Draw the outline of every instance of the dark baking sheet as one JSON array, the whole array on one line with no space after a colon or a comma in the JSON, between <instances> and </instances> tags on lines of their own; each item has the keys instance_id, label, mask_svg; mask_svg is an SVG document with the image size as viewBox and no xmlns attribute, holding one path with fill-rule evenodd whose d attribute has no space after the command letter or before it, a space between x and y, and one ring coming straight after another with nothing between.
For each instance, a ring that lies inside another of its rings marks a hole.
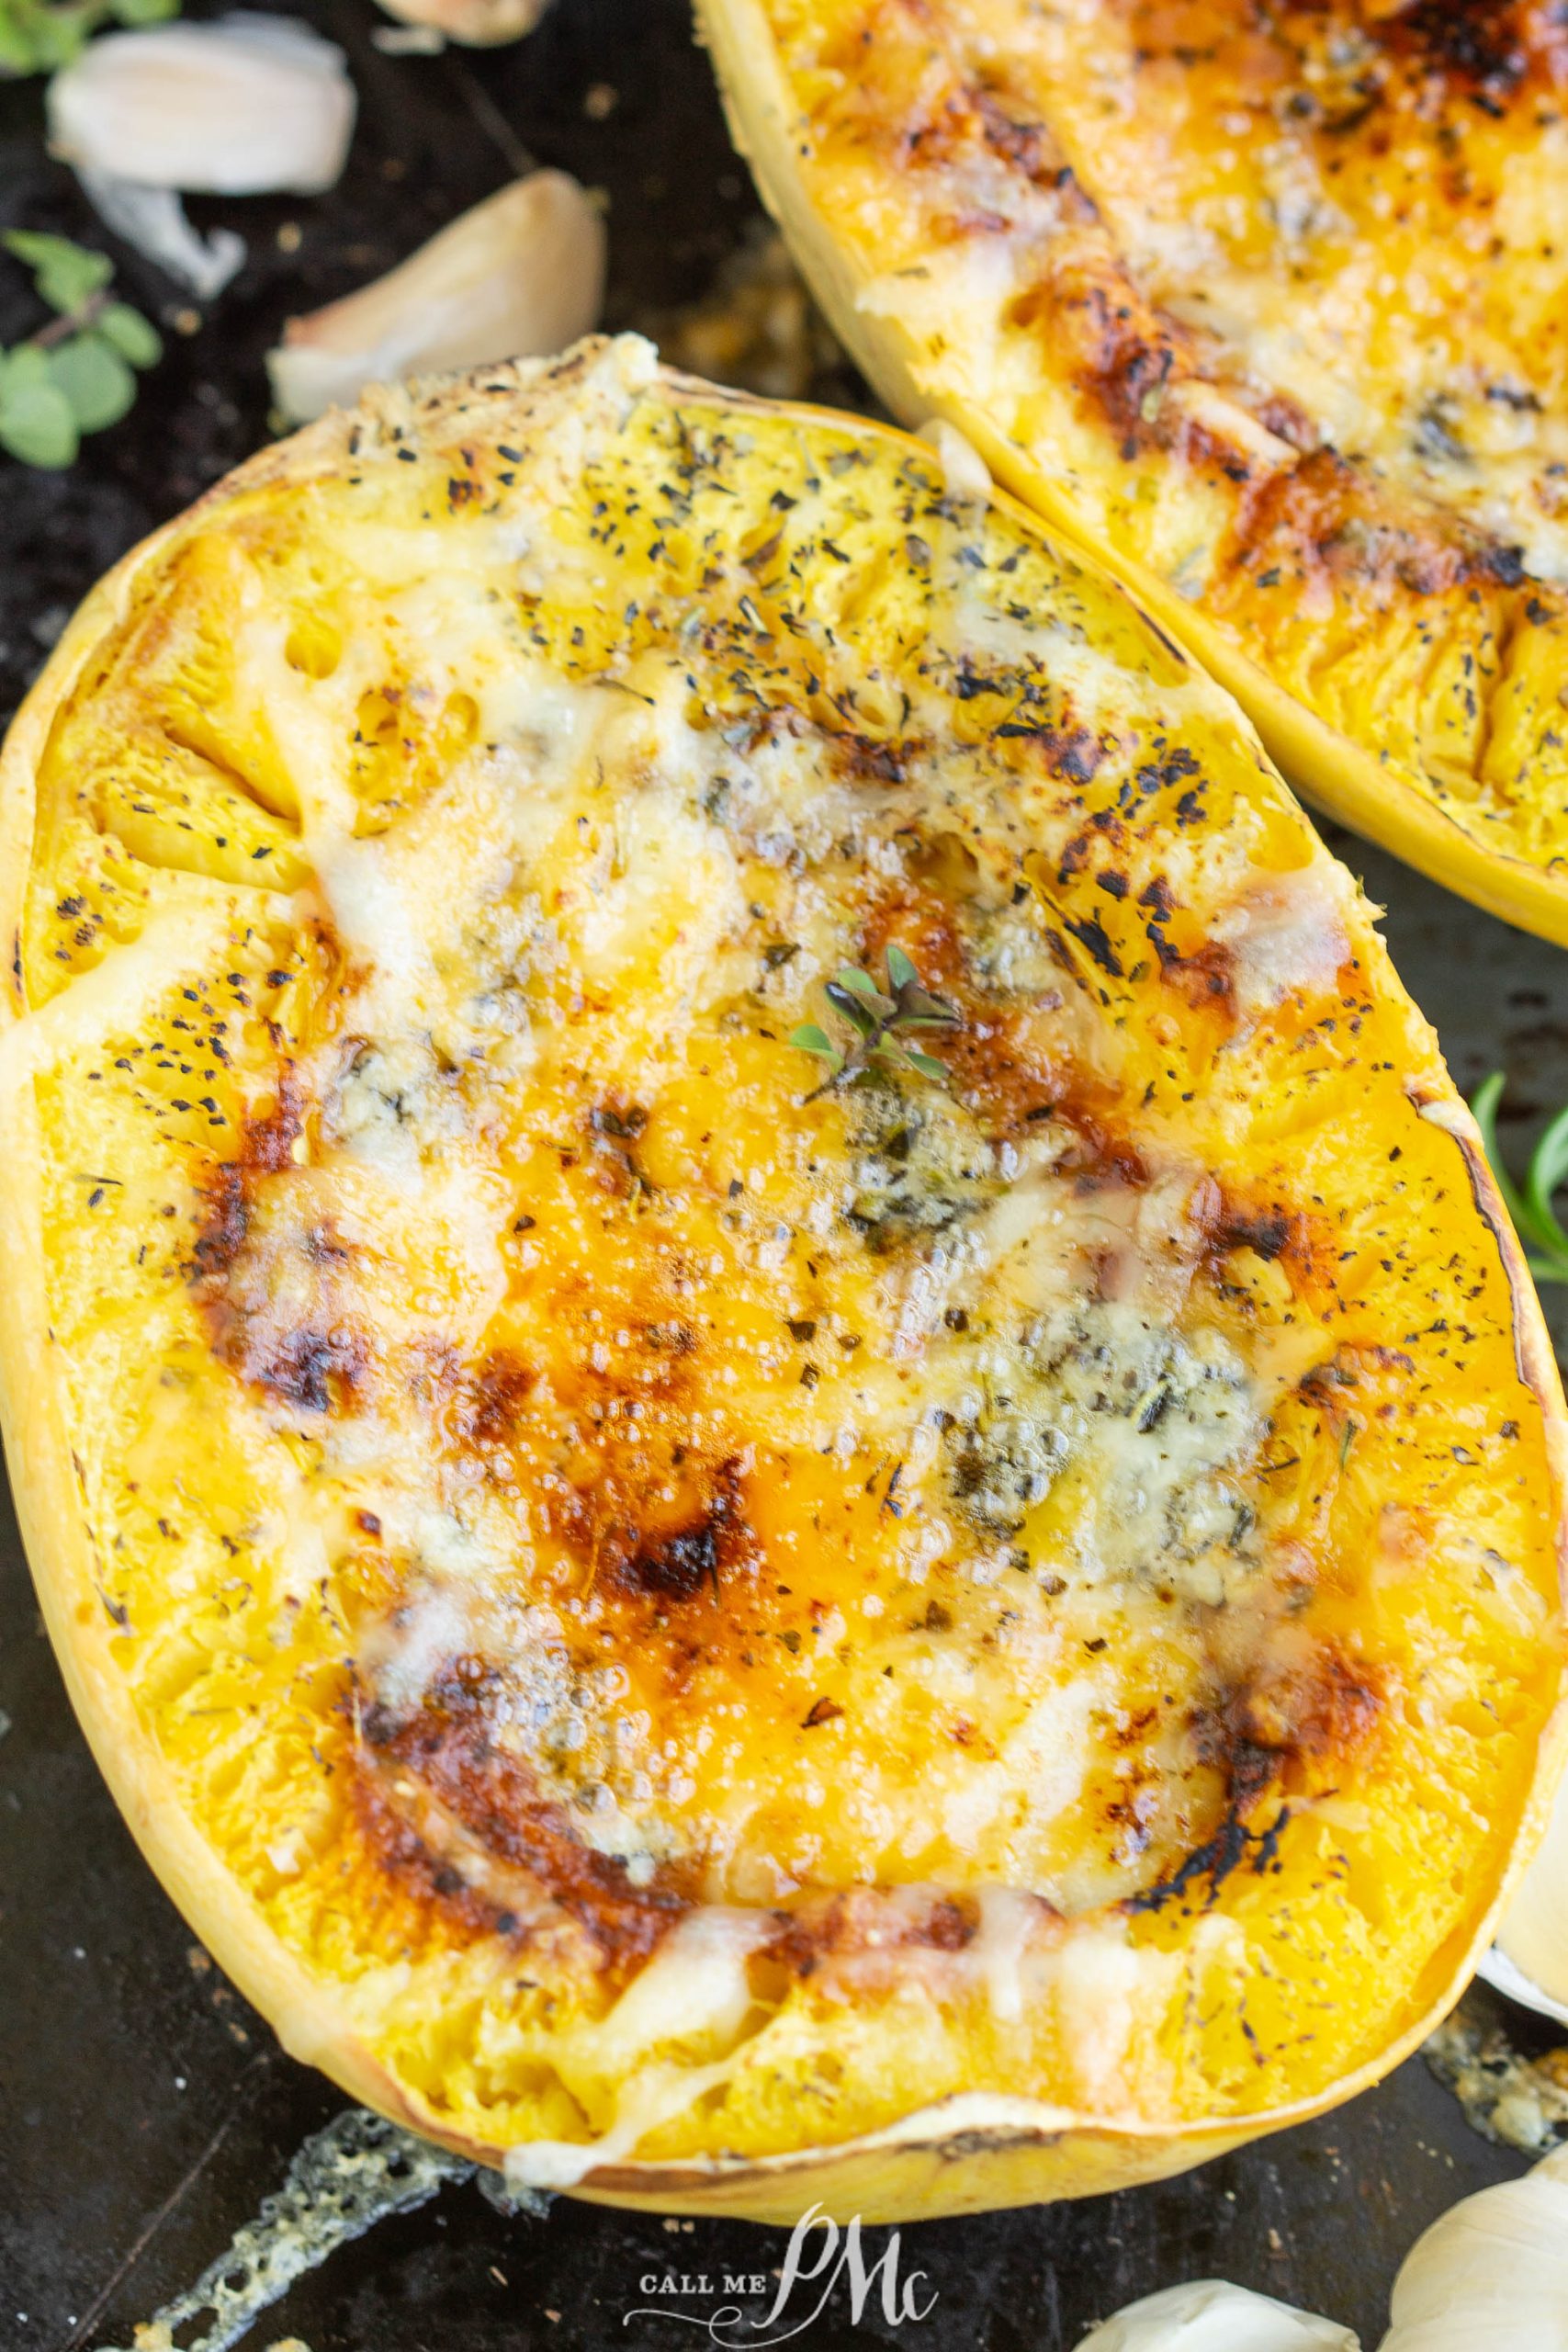
<instances>
[{"instance_id":1,"label":"dark baking sheet","mask_svg":"<svg viewBox=\"0 0 1568 2352\"><path fill-rule=\"evenodd\" d=\"M371 45L372 7L332 0L300 9L350 51L362 108L349 173L331 198L214 208L251 237L247 269L204 321L148 266L119 253L124 288L166 325L170 353L131 415L61 477L0 464L0 708L7 715L74 603L118 552L266 437L263 355L284 318L364 280L530 160L560 164L610 196L610 324L636 323L702 296L757 218L680 0L562 0L529 41L504 51L390 58ZM281 2180L292 2153L344 2104L329 2084L290 2062L202 1955L139 1858L101 1785L62 1696L8 1514L0 1534L0 2346L56 2351L130 2342L134 2325L194 2280ZM1122 2301L1187 2277L1219 2274L1329 2312L1378 2342L1393 2270L1417 2232L1458 2196L1521 2169L1522 2160L1481 2141L1417 2059L1351 2107L1169 2184L1074 2205L924 2224L902 2232L902 2269L924 2271L930 2314L893 2329L874 2297L856 2327L841 2291L800 2339L822 2347L877 2338L924 2352L1056 2352ZM545 2220L505 2216L462 2183L413 2213L384 2222L294 2286L243 2339L257 2349L294 2334L317 2352L571 2352L705 2341L672 2316L632 2321L649 2277L766 2273L782 2259L784 2233L739 2224L674 2224L558 2201ZM1381 902L1399 967L1438 1027L1461 1086L1505 1064L1517 1079L1506 1133L1518 1139L1568 1092L1568 983L1561 953L1510 932L1344 835L1333 836ZM104 242L67 173L44 156L37 84L0 88L0 226L47 227ZM0 267L0 343L34 326L22 272ZM725 2298L694 2290L672 2303L705 2318ZM816 386L824 397L855 396L842 370Z\"/></svg>"}]
</instances>

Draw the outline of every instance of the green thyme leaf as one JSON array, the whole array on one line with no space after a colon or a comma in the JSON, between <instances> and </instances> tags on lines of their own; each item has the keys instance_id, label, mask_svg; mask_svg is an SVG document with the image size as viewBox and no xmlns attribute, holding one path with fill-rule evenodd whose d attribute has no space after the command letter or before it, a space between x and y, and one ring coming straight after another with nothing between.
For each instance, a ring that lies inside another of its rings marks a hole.
<instances>
[{"instance_id":1,"label":"green thyme leaf","mask_svg":"<svg viewBox=\"0 0 1568 2352\"><path fill-rule=\"evenodd\" d=\"M152 366L162 352L156 330L132 306L104 300L114 269L108 257L47 232L12 231L0 239L8 253L33 270L38 293L58 315L22 345L0 353L0 447L26 463L52 469L73 462L82 435L103 430L128 413L136 395L134 368ZM18 1L0 0L0 28ZM0 29L0 67L8 53Z\"/></svg>"},{"instance_id":2,"label":"green thyme leaf","mask_svg":"<svg viewBox=\"0 0 1568 2352\"><path fill-rule=\"evenodd\" d=\"M844 1056L818 1023L805 1023L796 1027L788 1041L791 1046L830 1062L836 1069L842 1067Z\"/></svg>"},{"instance_id":3,"label":"green thyme leaf","mask_svg":"<svg viewBox=\"0 0 1568 2352\"><path fill-rule=\"evenodd\" d=\"M825 993L829 1001L856 1030L861 1037L869 1040L876 1035L879 1026L877 1012L852 989L839 979L826 983Z\"/></svg>"},{"instance_id":4,"label":"green thyme leaf","mask_svg":"<svg viewBox=\"0 0 1568 2352\"><path fill-rule=\"evenodd\" d=\"M835 986L852 991L878 1022L886 1021L897 1010L893 999L881 991L869 975L857 967L844 967L837 973Z\"/></svg>"},{"instance_id":5,"label":"green thyme leaf","mask_svg":"<svg viewBox=\"0 0 1568 2352\"><path fill-rule=\"evenodd\" d=\"M85 434L104 430L125 415L135 402L136 382L130 368L117 349L95 332L79 334L52 350L49 356L51 379L65 396L79 432Z\"/></svg>"},{"instance_id":6,"label":"green thyme leaf","mask_svg":"<svg viewBox=\"0 0 1568 2352\"><path fill-rule=\"evenodd\" d=\"M960 1016L951 1005L914 984L906 984L899 989L896 1025L899 1030L914 1027L953 1027L959 1025Z\"/></svg>"},{"instance_id":7,"label":"green thyme leaf","mask_svg":"<svg viewBox=\"0 0 1568 2352\"><path fill-rule=\"evenodd\" d=\"M70 465L77 454L79 430L66 397L57 386L48 381L7 389L0 401L0 446L23 462L41 469L56 469Z\"/></svg>"},{"instance_id":8,"label":"green thyme leaf","mask_svg":"<svg viewBox=\"0 0 1568 2352\"><path fill-rule=\"evenodd\" d=\"M0 75L19 78L35 71L33 47L24 28L6 14L0 12Z\"/></svg>"},{"instance_id":9,"label":"green thyme leaf","mask_svg":"<svg viewBox=\"0 0 1568 2352\"><path fill-rule=\"evenodd\" d=\"M162 339L148 320L136 308L116 300L106 305L96 317L95 328L133 368L147 368L156 365L163 354Z\"/></svg>"},{"instance_id":10,"label":"green thyme leaf","mask_svg":"<svg viewBox=\"0 0 1568 2352\"><path fill-rule=\"evenodd\" d=\"M24 344L8 352L0 352L0 401L26 389L49 384L51 375L49 358L46 352L33 345Z\"/></svg>"},{"instance_id":11,"label":"green thyme leaf","mask_svg":"<svg viewBox=\"0 0 1568 2352\"><path fill-rule=\"evenodd\" d=\"M109 257L59 236L44 232L14 231L6 232L4 242L8 251L34 270L36 288L42 301L62 315L73 316L107 286L114 272Z\"/></svg>"},{"instance_id":12,"label":"green thyme leaf","mask_svg":"<svg viewBox=\"0 0 1568 2352\"><path fill-rule=\"evenodd\" d=\"M852 1079L873 1067L895 1072L912 1069L927 1078L947 1079L946 1067L932 1056L916 1051L907 1041L904 1032L960 1026L960 1015L953 1007L924 989L908 952L891 944L886 953L886 989L879 989L872 976L861 967L843 966L823 989L829 1005L856 1033L852 1047L846 1056L817 1023L808 1023L796 1030L790 1042L823 1057L834 1056L834 1076Z\"/></svg>"},{"instance_id":13,"label":"green thyme leaf","mask_svg":"<svg viewBox=\"0 0 1568 2352\"><path fill-rule=\"evenodd\" d=\"M81 4L56 6L45 6L42 0L6 0L0 10L0 71L17 77L54 70L70 62L79 53L88 31Z\"/></svg>"},{"instance_id":14,"label":"green thyme leaf","mask_svg":"<svg viewBox=\"0 0 1568 2352\"><path fill-rule=\"evenodd\" d=\"M109 20L133 26L162 20L178 13L178 0L0 0L0 75L20 76L54 71L77 58L88 38Z\"/></svg>"}]
</instances>

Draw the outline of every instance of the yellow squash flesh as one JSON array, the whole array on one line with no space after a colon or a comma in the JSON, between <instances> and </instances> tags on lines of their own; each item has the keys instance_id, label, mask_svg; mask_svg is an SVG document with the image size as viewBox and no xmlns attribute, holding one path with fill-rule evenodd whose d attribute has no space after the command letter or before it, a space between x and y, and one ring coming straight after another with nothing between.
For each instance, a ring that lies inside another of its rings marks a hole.
<instances>
[{"instance_id":1,"label":"yellow squash flesh","mask_svg":"<svg viewBox=\"0 0 1568 2352\"><path fill-rule=\"evenodd\" d=\"M292 2050L384 2111L530 2184L667 2210L892 2218L1089 2193L1171 2172L1357 2091L1414 2047L1470 1972L1548 1800L1561 1749L1562 1407L1536 1302L1464 1110L1348 876L1325 854L1236 707L1098 571L901 434L669 377L635 341L369 399L260 457L126 560L77 614L14 728L0 773L6 933L0 1368L6 1453L46 1617L79 1714L134 1834L195 1929Z\"/></svg>"},{"instance_id":2,"label":"yellow squash flesh","mask_svg":"<svg viewBox=\"0 0 1568 2352\"><path fill-rule=\"evenodd\" d=\"M1246 707L1287 777L1319 807L1497 915L1568 944L1568 48L1548 6L1245 7L1101 0L1043 13L1021 0L699 0L736 139L841 340L906 423L945 415L1049 525L1098 552Z\"/></svg>"}]
</instances>

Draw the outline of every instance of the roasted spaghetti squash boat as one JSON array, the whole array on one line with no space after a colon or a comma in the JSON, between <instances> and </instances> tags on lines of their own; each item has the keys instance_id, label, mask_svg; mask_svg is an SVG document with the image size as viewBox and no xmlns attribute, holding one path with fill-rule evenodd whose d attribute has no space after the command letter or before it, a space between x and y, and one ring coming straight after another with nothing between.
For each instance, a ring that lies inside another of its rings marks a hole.
<instances>
[{"instance_id":1,"label":"roasted spaghetti squash boat","mask_svg":"<svg viewBox=\"0 0 1568 2352\"><path fill-rule=\"evenodd\" d=\"M739 141L843 341L907 422L944 413L1046 520L1100 553L1244 705L1290 780L1321 807L1483 907L1564 944L1568 931L1568 35L1547 0L1318 0L1268 8L1240 0L698 0Z\"/></svg>"},{"instance_id":2,"label":"roasted spaghetti squash boat","mask_svg":"<svg viewBox=\"0 0 1568 2352\"><path fill-rule=\"evenodd\" d=\"M1392 2065L1455 1993L1544 1804L1559 1743L1562 1406L1534 1300L1465 1112L1348 876L1320 847L1236 707L1110 583L976 480L971 453L666 376L630 341L371 400L257 458L124 562L67 630L6 752L5 1412L11 1466L47 1614L79 1712L131 1826L187 1918L292 2050L378 2108L528 2182L665 2208L899 2216L1078 2193L1166 2173L1336 2100Z\"/></svg>"}]
</instances>

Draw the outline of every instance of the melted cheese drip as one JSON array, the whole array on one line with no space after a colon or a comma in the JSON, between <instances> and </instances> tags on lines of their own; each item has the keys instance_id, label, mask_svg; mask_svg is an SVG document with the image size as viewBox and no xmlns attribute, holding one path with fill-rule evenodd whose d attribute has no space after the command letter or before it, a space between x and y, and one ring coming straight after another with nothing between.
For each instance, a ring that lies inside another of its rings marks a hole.
<instances>
[{"instance_id":1,"label":"melted cheese drip","mask_svg":"<svg viewBox=\"0 0 1568 2352\"><path fill-rule=\"evenodd\" d=\"M536 2190L575 2188L591 2171L625 2161L649 2132L671 2120L729 2077L744 2052L743 2030L757 2007L747 1976L747 1961L768 1939L769 1925L759 1916L710 1905L690 1915L666 1938L659 1951L602 2021L584 2038L594 2074L614 2071L623 2084L613 2121L604 2131L582 2141L533 2142L507 2150L504 2173L510 2186ZM724 2055L704 2064L647 2062L650 2049L716 2041L728 2045ZM561 2052L561 2071L569 2085L573 2078L572 2052Z\"/></svg>"}]
</instances>

